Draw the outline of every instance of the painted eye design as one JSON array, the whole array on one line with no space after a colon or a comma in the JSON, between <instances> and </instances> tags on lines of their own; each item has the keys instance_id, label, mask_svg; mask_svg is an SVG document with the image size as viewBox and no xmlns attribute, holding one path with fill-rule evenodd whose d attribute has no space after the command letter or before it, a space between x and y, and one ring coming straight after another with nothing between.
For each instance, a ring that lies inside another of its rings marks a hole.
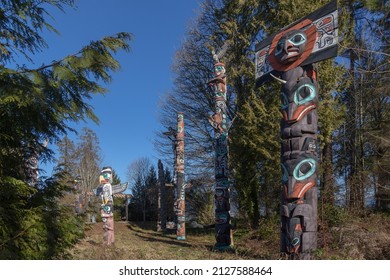
<instances>
[{"instance_id":1,"label":"painted eye design","mask_svg":"<svg viewBox=\"0 0 390 280\"><path fill-rule=\"evenodd\" d=\"M282 173L283 173L282 177L282 181L284 182L288 182L289 175L288 172L287 168L283 165L285 164L281 164L282 168Z\"/></svg>"},{"instance_id":2,"label":"painted eye design","mask_svg":"<svg viewBox=\"0 0 390 280\"><path fill-rule=\"evenodd\" d=\"M314 174L316 170L316 161L313 159L304 159L296 166L293 172L293 177L294 175L295 179L300 181L306 179Z\"/></svg>"},{"instance_id":3,"label":"painted eye design","mask_svg":"<svg viewBox=\"0 0 390 280\"><path fill-rule=\"evenodd\" d=\"M225 69L221 66L216 66L215 68L215 72L221 72Z\"/></svg>"},{"instance_id":4,"label":"painted eye design","mask_svg":"<svg viewBox=\"0 0 390 280\"><path fill-rule=\"evenodd\" d=\"M295 247L296 246L300 243L300 238L296 237L291 241L291 245Z\"/></svg>"},{"instance_id":5,"label":"painted eye design","mask_svg":"<svg viewBox=\"0 0 390 280\"><path fill-rule=\"evenodd\" d=\"M281 103L282 101L281 109L283 110L287 108L288 106L288 102L289 104L287 96L282 92L281 93Z\"/></svg>"},{"instance_id":6,"label":"painted eye design","mask_svg":"<svg viewBox=\"0 0 390 280\"><path fill-rule=\"evenodd\" d=\"M275 55L277 55L281 54L284 48L284 43L281 39L276 46Z\"/></svg>"},{"instance_id":7,"label":"painted eye design","mask_svg":"<svg viewBox=\"0 0 390 280\"><path fill-rule=\"evenodd\" d=\"M297 46L300 45L304 44L306 41L306 35L303 34L303 33L299 33L295 35L289 39L289 42Z\"/></svg>"},{"instance_id":8,"label":"painted eye design","mask_svg":"<svg viewBox=\"0 0 390 280\"><path fill-rule=\"evenodd\" d=\"M302 85L295 91L294 96L294 101L297 105L301 105L305 103L314 99L316 95L316 91L315 87L309 84L305 84L303 85Z\"/></svg>"}]
</instances>

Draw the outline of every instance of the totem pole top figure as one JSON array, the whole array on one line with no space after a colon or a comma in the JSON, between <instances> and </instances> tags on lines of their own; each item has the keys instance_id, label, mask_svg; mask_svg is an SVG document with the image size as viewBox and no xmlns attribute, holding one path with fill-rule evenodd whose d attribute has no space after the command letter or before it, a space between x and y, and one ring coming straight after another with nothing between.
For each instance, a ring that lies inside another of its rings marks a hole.
<instances>
[{"instance_id":1,"label":"totem pole top figure","mask_svg":"<svg viewBox=\"0 0 390 280\"><path fill-rule=\"evenodd\" d=\"M102 184L112 183L112 168L110 167L103 167L103 169L101 171L99 178L99 183Z\"/></svg>"},{"instance_id":2,"label":"totem pole top figure","mask_svg":"<svg viewBox=\"0 0 390 280\"><path fill-rule=\"evenodd\" d=\"M270 76L279 76L278 72L285 72L299 66L303 66L333 57L337 56L338 40L338 24L337 1L333 1L305 17L280 30L280 31L265 39L256 46L256 85L260 86L269 79Z\"/></svg>"},{"instance_id":3,"label":"totem pole top figure","mask_svg":"<svg viewBox=\"0 0 390 280\"><path fill-rule=\"evenodd\" d=\"M214 66L214 75L217 77L222 76L224 75L226 71L225 68L225 64L220 62L217 62Z\"/></svg>"}]
</instances>

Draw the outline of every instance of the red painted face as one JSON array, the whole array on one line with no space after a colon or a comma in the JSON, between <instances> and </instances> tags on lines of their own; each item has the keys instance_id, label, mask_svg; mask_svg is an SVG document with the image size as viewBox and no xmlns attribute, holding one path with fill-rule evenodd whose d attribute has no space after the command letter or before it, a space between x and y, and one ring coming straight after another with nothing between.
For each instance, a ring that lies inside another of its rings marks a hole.
<instances>
[{"instance_id":1,"label":"red painted face","mask_svg":"<svg viewBox=\"0 0 390 280\"><path fill-rule=\"evenodd\" d=\"M298 30L293 30L283 35L282 38L280 38L275 50L275 56L279 63L283 64L287 64L296 61L303 53L305 49L307 40L305 32Z\"/></svg>"},{"instance_id":2,"label":"red painted face","mask_svg":"<svg viewBox=\"0 0 390 280\"><path fill-rule=\"evenodd\" d=\"M282 64L288 64L293 62L297 60L303 53L305 49L307 41L306 33L304 31L296 30L292 30L281 37L278 42L275 51L275 56L278 62Z\"/></svg>"},{"instance_id":3,"label":"red painted face","mask_svg":"<svg viewBox=\"0 0 390 280\"><path fill-rule=\"evenodd\" d=\"M317 28L313 25L311 20L307 19L279 33L274 37L270 47L268 60L272 68L278 71L284 72L292 69L303 63L310 55L314 47L317 36Z\"/></svg>"}]
</instances>

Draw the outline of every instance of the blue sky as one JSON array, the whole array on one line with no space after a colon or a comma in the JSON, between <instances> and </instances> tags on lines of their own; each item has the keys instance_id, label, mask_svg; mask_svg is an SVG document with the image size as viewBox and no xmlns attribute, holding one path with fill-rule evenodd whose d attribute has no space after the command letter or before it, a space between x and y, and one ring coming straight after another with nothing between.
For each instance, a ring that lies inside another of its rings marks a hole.
<instances>
[{"instance_id":1,"label":"blue sky","mask_svg":"<svg viewBox=\"0 0 390 280\"><path fill-rule=\"evenodd\" d=\"M32 58L38 67L43 63L47 64L64 56L75 53L91 41L120 32L129 32L134 35L134 39L131 43L131 53L121 52L116 56L122 67L120 71L113 74L113 82L106 86L110 92L104 96L96 95L90 103L100 120L100 124L96 125L92 122L76 124L72 126L78 130L85 126L96 132L99 139L103 157L103 165L110 165L116 170L122 181L126 181L126 171L129 164L140 157L147 156L156 164L158 157L153 148L153 140L155 133L160 127L158 119L159 115L159 103L164 94L171 90L174 76L170 69L176 51L184 40L186 31L190 22L197 18L200 0L144 0L140 1L130 0L77 0L77 9L66 9L64 13L58 11L52 13L53 18L51 22L61 34L45 33L44 37L50 47ZM51 175L52 165L40 166L48 171L46 176ZM77 136L72 133L68 136L74 140ZM54 144L49 147L55 149Z\"/></svg>"}]
</instances>

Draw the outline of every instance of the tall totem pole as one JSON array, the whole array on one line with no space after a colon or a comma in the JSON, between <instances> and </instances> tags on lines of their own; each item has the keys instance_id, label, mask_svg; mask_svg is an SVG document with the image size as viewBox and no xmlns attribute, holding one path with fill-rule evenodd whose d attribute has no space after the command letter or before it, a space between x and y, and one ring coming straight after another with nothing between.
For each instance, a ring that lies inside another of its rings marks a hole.
<instances>
[{"instance_id":1,"label":"tall totem pole","mask_svg":"<svg viewBox=\"0 0 390 280\"><path fill-rule=\"evenodd\" d=\"M158 182L159 180L158 189L158 216L157 227L157 231L165 231L166 229L167 215L167 202L166 195L165 178L164 169L161 160L158 160Z\"/></svg>"},{"instance_id":2,"label":"tall totem pole","mask_svg":"<svg viewBox=\"0 0 390 280\"><path fill-rule=\"evenodd\" d=\"M103 167L100 174L99 179L100 186L96 190L96 195L101 197L101 216L103 223L103 228L104 232L103 239L107 245L111 245L115 242L114 229L113 201L113 194L121 193L127 189L128 183L111 186L113 178L112 173L112 167Z\"/></svg>"},{"instance_id":3,"label":"tall totem pole","mask_svg":"<svg viewBox=\"0 0 390 280\"><path fill-rule=\"evenodd\" d=\"M338 27L337 1L333 1L304 18L284 28L276 34L267 38L256 46L256 72L257 86L261 86L270 76L282 83L281 96L281 111L283 117L281 121L281 161L282 165L281 226L281 252L286 254L289 259L311 259L311 252L317 248L317 177L318 163L317 126L318 90L317 71L313 63L333 57L337 55Z\"/></svg>"},{"instance_id":4,"label":"tall totem pole","mask_svg":"<svg viewBox=\"0 0 390 280\"><path fill-rule=\"evenodd\" d=\"M215 233L216 239L215 250L227 250L231 249L232 241L233 243L232 236L230 218L230 198L229 189L230 185L229 178L228 155L228 131L226 97L227 92L226 89L226 73L225 66L223 63L217 61L214 65L214 78L208 82L211 89L214 94L215 112L209 119L210 124L213 126L215 135L215 179L216 181L214 199L215 203Z\"/></svg>"},{"instance_id":5,"label":"tall totem pole","mask_svg":"<svg viewBox=\"0 0 390 280\"><path fill-rule=\"evenodd\" d=\"M184 164L184 118L183 113L178 112L177 117L177 123L176 146L175 156L176 164L176 198L175 207L177 219L177 240L186 240L185 221L185 189Z\"/></svg>"},{"instance_id":6,"label":"tall totem pole","mask_svg":"<svg viewBox=\"0 0 390 280\"><path fill-rule=\"evenodd\" d=\"M104 234L103 238L107 245L113 244L115 240L114 233L114 228L113 205L113 199L112 184L111 186L112 180L112 171L111 167L103 167L100 174L99 178L99 182L101 186L101 193L100 195L102 200L101 209L101 216L103 223Z\"/></svg>"}]
</instances>

